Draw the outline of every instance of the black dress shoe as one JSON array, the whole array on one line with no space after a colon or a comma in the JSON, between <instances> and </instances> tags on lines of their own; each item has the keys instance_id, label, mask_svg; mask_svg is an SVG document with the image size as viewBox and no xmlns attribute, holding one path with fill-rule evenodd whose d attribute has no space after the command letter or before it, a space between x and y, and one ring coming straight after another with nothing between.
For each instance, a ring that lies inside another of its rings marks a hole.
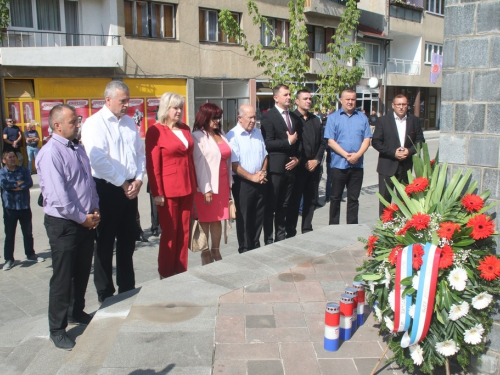
<instances>
[{"instance_id":1,"label":"black dress shoe","mask_svg":"<svg viewBox=\"0 0 500 375\"><path fill-rule=\"evenodd\" d=\"M84 312L81 313L76 315L75 315L72 317L68 317L68 323L73 324L84 325L89 325L92 319L92 316Z\"/></svg>"},{"instance_id":2,"label":"black dress shoe","mask_svg":"<svg viewBox=\"0 0 500 375\"><path fill-rule=\"evenodd\" d=\"M75 346L75 342L66 334L68 333L64 333L60 335L54 335L50 334L50 339L58 349L66 350L71 351L74 346Z\"/></svg>"},{"instance_id":3,"label":"black dress shoe","mask_svg":"<svg viewBox=\"0 0 500 375\"><path fill-rule=\"evenodd\" d=\"M156 230L152 230L152 236L158 237L159 236L159 232L158 229L154 229Z\"/></svg>"},{"instance_id":4,"label":"black dress shoe","mask_svg":"<svg viewBox=\"0 0 500 375\"><path fill-rule=\"evenodd\" d=\"M140 234L136 239L137 242L149 242L149 240L148 239L144 237L144 234Z\"/></svg>"}]
</instances>

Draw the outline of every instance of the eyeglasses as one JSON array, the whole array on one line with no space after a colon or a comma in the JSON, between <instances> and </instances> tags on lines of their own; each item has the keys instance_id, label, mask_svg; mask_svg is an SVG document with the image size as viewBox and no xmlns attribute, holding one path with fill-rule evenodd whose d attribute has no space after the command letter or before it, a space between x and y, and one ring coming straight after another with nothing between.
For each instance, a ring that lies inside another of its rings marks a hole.
<instances>
[{"instance_id":1,"label":"eyeglasses","mask_svg":"<svg viewBox=\"0 0 500 375\"><path fill-rule=\"evenodd\" d=\"M408 103L393 103L394 106L401 107L407 107L408 105Z\"/></svg>"},{"instance_id":2,"label":"eyeglasses","mask_svg":"<svg viewBox=\"0 0 500 375\"><path fill-rule=\"evenodd\" d=\"M221 119L221 117L213 117L212 120L215 121L220 121Z\"/></svg>"}]
</instances>

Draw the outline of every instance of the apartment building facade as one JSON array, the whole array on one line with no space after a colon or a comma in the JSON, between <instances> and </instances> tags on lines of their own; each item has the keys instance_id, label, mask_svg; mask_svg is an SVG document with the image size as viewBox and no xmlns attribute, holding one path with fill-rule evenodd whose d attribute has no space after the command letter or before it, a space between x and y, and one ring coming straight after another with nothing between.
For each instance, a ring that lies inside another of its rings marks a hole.
<instances>
[{"instance_id":1,"label":"apartment building facade","mask_svg":"<svg viewBox=\"0 0 500 375\"><path fill-rule=\"evenodd\" d=\"M237 109L241 104L250 103L256 106L259 115L273 105L272 94L267 79L241 46L222 32L218 20L219 9L228 9L247 35L249 42L267 45L271 42L270 35L252 23L245 0L18 0L10 2L11 24L2 34L0 53L1 94L4 116L12 116L21 127L31 122L39 124L45 136L48 132L48 112L57 103L71 103L85 119L103 106L103 88L110 79L121 79L130 86L131 93L130 116L140 112L144 116L138 125L143 136L148 126L155 122L159 98L164 92L173 91L186 97L185 122L192 125L197 108L204 102L214 102L224 109L224 129L229 129L236 123ZM409 93L413 87L426 88L423 42L406 44L407 39L417 39L419 33L432 34L423 23L390 18L390 22L385 22L387 9L372 11L376 16L367 19L352 38L366 44L365 58L357 63L365 67L365 73L358 87L361 99L359 105L365 109L377 107L379 112L383 106L383 92L389 99L401 88ZM317 74L322 71L328 43L345 9L345 0L307 0L304 12L309 35L310 71L307 76L309 88L314 91ZM261 14L267 17L276 34L288 39L288 0L263 1L256 1ZM417 53L421 54L421 76L390 73L389 59L417 60ZM382 1L360 0L360 9L368 1L368 7L377 7ZM404 22L415 22L415 28L404 27ZM432 16L423 11L425 20ZM378 84L373 87L373 76ZM437 96L436 105L441 101Z\"/></svg>"},{"instance_id":2,"label":"apartment building facade","mask_svg":"<svg viewBox=\"0 0 500 375\"><path fill-rule=\"evenodd\" d=\"M408 97L410 105L409 111L421 119L422 126L426 129L434 129L439 127L442 77L440 75L435 83L430 83L432 52L443 55L444 25L444 10L445 0L390 0L386 1L366 0L360 0L358 7L362 10L361 22L379 30L388 36L389 40L380 51L383 55L381 59L384 64L379 93L382 100L387 105L378 107L381 112L388 111L393 98L400 93ZM367 90L361 83L357 88L359 100L361 90Z\"/></svg>"}]
</instances>

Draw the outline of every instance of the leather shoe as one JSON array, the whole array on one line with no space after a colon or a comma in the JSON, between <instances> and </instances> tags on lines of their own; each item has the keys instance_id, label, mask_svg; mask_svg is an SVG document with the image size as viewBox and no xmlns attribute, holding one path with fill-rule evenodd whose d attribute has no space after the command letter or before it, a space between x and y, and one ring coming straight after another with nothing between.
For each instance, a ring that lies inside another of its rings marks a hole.
<instances>
[{"instance_id":1,"label":"leather shoe","mask_svg":"<svg viewBox=\"0 0 500 375\"><path fill-rule=\"evenodd\" d=\"M75 342L66 334L68 333L64 333L60 335L54 335L50 334L50 339L58 349L66 350L71 351L74 346L75 346Z\"/></svg>"},{"instance_id":2,"label":"leather shoe","mask_svg":"<svg viewBox=\"0 0 500 375\"><path fill-rule=\"evenodd\" d=\"M82 313L75 315L72 317L68 317L68 323L73 324L84 325L89 325L92 319L92 316L84 312L80 312Z\"/></svg>"},{"instance_id":3,"label":"leather shoe","mask_svg":"<svg viewBox=\"0 0 500 375\"><path fill-rule=\"evenodd\" d=\"M149 242L149 240L143 236L145 235L143 234L139 234L141 235L137 236L136 241L139 242Z\"/></svg>"},{"instance_id":4,"label":"leather shoe","mask_svg":"<svg viewBox=\"0 0 500 375\"><path fill-rule=\"evenodd\" d=\"M152 230L152 236L158 237L159 236L159 232L158 229L154 229L156 230Z\"/></svg>"}]
</instances>

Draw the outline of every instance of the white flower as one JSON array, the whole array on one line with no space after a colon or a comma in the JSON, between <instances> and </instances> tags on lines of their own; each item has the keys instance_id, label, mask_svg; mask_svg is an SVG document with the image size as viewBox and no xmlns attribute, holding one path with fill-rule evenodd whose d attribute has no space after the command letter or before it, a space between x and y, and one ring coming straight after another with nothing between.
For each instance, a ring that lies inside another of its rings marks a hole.
<instances>
[{"instance_id":1,"label":"white flower","mask_svg":"<svg viewBox=\"0 0 500 375\"><path fill-rule=\"evenodd\" d=\"M385 271L385 284L386 288L389 288L390 283L391 279L391 276L388 268L386 267L384 271Z\"/></svg>"},{"instance_id":2,"label":"white flower","mask_svg":"<svg viewBox=\"0 0 500 375\"><path fill-rule=\"evenodd\" d=\"M472 305L475 309L480 310L486 308L491 302L493 298L490 294L486 292L482 292L476 296L472 299Z\"/></svg>"},{"instance_id":3,"label":"white flower","mask_svg":"<svg viewBox=\"0 0 500 375\"><path fill-rule=\"evenodd\" d=\"M423 349L417 344L416 344L409 347L411 355L411 357L416 365L420 366L423 362Z\"/></svg>"},{"instance_id":4,"label":"white flower","mask_svg":"<svg viewBox=\"0 0 500 375\"><path fill-rule=\"evenodd\" d=\"M483 328L482 324L476 324L475 326L470 329L465 331L464 334L464 341L469 344L475 345L480 343L482 339L482 336L484 332L484 328Z\"/></svg>"},{"instance_id":5,"label":"white flower","mask_svg":"<svg viewBox=\"0 0 500 375\"><path fill-rule=\"evenodd\" d=\"M458 305L453 304L450 309L449 315L449 319L453 321L455 321L467 315L469 311L469 304L465 301Z\"/></svg>"},{"instance_id":6,"label":"white flower","mask_svg":"<svg viewBox=\"0 0 500 375\"><path fill-rule=\"evenodd\" d=\"M458 291L462 291L465 289L467 280L468 280L467 272L462 268L457 268L453 269L450 273L448 277L448 279L452 288Z\"/></svg>"},{"instance_id":7,"label":"white flower","mask_svg":"<svg viewBox=\"0 0 500 375\"><path fill-rule=\"evenodd\" d=\"M416 305L414 304L410 306L409 311L409 316L412 318L414 318L415 311Z\"/></svg>"},{"instance_id":8,"label":"white flower","mask_svg":"<svg viewBox=\"0 0 500 375\"><path fill-rule=\"evenodd\" d=\"M389 293L388 300L389 304L392 311L395 311L395 290L393 290Z\"/></svg>"},{"instance_id":9,"label":"white flower","mask_svg":"<svg viewBox=\"0 0 500 375\"><path fill-rule=\"evenodd\" d=\"M385 318L384 316L384 320L387 327L390 332L392 333L394 329L394 323L390 318L386 316Z\"/></svg>"},{"instance_id":10,"label":"white flower","mask_svg":"<svg viewBox=\"0 0 500 375\"><path fill-rule=\"evenodd\" d=\"M378 321L381 322L382 320L382 312L378 306L374 306L373 308L374 310Z\"/></svg>"},{"instance_id":11,"label":"white flower","mask_svg":"<svg viewBox=\"0 0 500 375\"><path fill-rule=\"evenodd\" d=\"M416 275L413 277L412 281L412 285L413 289L418 290L419 281L420 271L418 271Z\"/></svg>"},{"instance_id":12,"label":"white flower","mask_svg":"<svg viewBox=\"0 0 500 375\"><path fill-rule=\"evenodd\" d=\"M447 357L451 356L455 354L459 351L459 348L457 344L451 339L443 342L440 342L436 343L436 350L442 355Z\"/></svg>"},{"instance_id":13,"label":"white flower","mask_svg":"<svg viewBox=\"0 0 500 375\"><path fill-rule=\"evenodd\" d=\"M374 281L368 281L368 283L371 293L374 293L375 286L373 282Z\"/></svg>"}]
</instances>

